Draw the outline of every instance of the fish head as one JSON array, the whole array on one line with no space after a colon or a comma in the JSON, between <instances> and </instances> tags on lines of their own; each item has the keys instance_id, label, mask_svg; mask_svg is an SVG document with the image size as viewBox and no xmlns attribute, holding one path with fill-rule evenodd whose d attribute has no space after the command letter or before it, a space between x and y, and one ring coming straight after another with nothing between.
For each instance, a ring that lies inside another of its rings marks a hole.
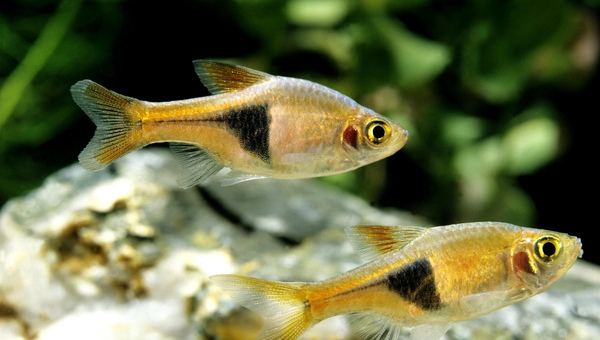
<instances>
[{"instance_id":1,"label":"fish head","mask_svg":"<svg viewBox=\"0 0 600 340\"><path fill-rule=\"evenodd\" d=\"M515 244L511 252L511 265L512 271L517 278L523 285L524 291L527 291L534 295L544 291L556 281L562 277L572 266L577 258L581 257L583 253L581 239L567 234L544 230L536 229L524 229L519 239Z\"/></svg>"},{"instance_id":2,"label":"fish head","mask_svg":"<svg viewBox=\"0 0 600 340\"><path fill-rule=\"evenodd\" d=\"M346 152L348 157L360 166L374 162L392 155L403 147L406 143L409 135L407 130L397 123L366 108L360 106L359 113L356 118L350 121L344 126L340 136L343 148Z\"/></svg>"}]
</instances>

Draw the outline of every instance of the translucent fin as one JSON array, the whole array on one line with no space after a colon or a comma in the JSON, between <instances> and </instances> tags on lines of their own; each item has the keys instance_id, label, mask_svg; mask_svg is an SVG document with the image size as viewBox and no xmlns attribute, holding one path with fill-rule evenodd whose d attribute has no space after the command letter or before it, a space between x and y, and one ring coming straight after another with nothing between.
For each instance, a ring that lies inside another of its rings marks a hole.
<instances>
[{"instance_id":1,"label":"translucent fin","mask_svg":"<svg viewBox=\"0 0 600 340\"><path fill-rule=\"evenodd\" d=\"M259 175L249 174L234 170L233 170L226 174L226 176L222 179L221 184L223 186L229 186L243 182L258 179L267 178L269 177Z\"/></svg>"},{"instance_id":2,"label":"translucent fin","mask_svg":"<svg viewBox=\"0 0 600 340\"><path fill-rule=\"evenodd\" d=\"M369 313L356 313L348 316L349 320L357 339L366 340L395 340L406 339L409 335L408 328L392 321L386 317Z\"/></svg>"},{"instance_id":3,"label":"translucent fin","mask_svg":"<svg viewBox=\"0 0 600 340\"><path fill-rule=\"evenodd\" d=\"M515 302L523 300L527 297L531 296L529 291L525 290L511 289L506 289L504 290L500 290L467 295L458 299L457 304L459 306L466 306L463 308L468 308L468 306L482 306L491 301L505 301L507 300Z\"/></svg>"},{"instance_id":4,"label":"translucent fin","mask_svg":"<svg viewBox=\"0 0 600 340\"><path fill-rule=\"evenodd\" d=\"M235 275L217 275L209 278L238 303L262 316L265 323L256 339L273 340L291 340L297 338L315 323L308 304L304 299L305 292L301 289L302 283L283 283L273 282L247 277Z\"/></svg>"},{"instance_id":5,"label":"translucent fin","mask_svg":"<svg viewBox=\"0 0 600 340\"><path fill-rule=\"evenodd\" d=\"M271 75L245 67L212 61L204 60L197 60L193 62L197 74L202 82L212 94L217 94L238 91L267 80L272 77Z\"/></svg>"},{"instance_id":6,"label":"translucent fin","mask_svg":"<svg viewBox=\"0 0 600 340\"><path fill-rule=\"evenodd\" d=\"M348 167L360 164L356 160L345 155L341 154L337 156L326 155L322 155L311 153L306 152L302 153L288 153L281 156L282 162L299 164L306 163L324 163L339 164L344 163L348 164Z\"/></svg>"},{"instance_id":7,"label":"translucent fin","mask_svg":"<svg viewBox=\"0 0 600 340\"><path fill-rule=\"evenodd\" d=\"M443 337L443 336L451 326L451 324L443 324L437 325L422 325L415 327L410 330L410 340L437 340Z\"/></svg>"},{"instance_id":8,"label":"translucent fin","mask_svg":"<svg viewBox=\"0 0 600 340\"><path fill-rule=\"evenodd\" d=\"M371 261L389 253L397 251L401 249L428 230L427 228L419 227L393 226L382 226L360 225L346 228L346 233L353 247L360 255L364 260Z\"/></svg>"},{"instance_id":9,"label":"translucent fin","mask_svg":"<svg viewBox=\"0 0 600 340\"><path fill-rule=\"evenodd\" d=\"M136 99L120 95L105 88L89 80L83 80L78 82L71 87L72 97L77 104L90 118L96 124L97 128L93 137L84 150L79 154L79 160L84 169L95 171L103 168L115 160L128 153L143 146L141 142L141 121L139 117L140 109L143 109L143 103Z\"/></svg>"},{"instance_id":10,"label":"translucent fin","mask_svg":"<svg viewBox=\"0 0 600 340\"><path fill-rule=\"evenodd\" d=\"M407 327L393 321L386 317L369 313L356 313L348 316L358 339L369 340L398 340L410 338L412 340L439 340L446 332L450 328L451 324L432 325L428 324L424 325L420 325L412 328Z\"/></svg>"},{"instance_id":11,"label":"translucent fin","mask_svg":"<svg viewBox=\"0 0 600 340\"><path fill-rule=\"evenodd\" d=\"M181 164L183 169L183 173L177 181L178 185L183 188L189 188L199 184L203 181L221 170L224 166L212 155L196 145L181 143L170 143L170 148Z\"/></svg>"}]
</instances>

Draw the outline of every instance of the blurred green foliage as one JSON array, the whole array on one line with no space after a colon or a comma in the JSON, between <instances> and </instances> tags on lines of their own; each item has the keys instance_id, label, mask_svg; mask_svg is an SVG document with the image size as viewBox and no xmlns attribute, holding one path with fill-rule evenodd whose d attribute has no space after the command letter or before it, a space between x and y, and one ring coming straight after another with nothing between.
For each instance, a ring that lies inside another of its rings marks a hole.
<instances>
[{"instance_id":1,"label":"blurred green foliage","mask_svg":"<svg viewBox=\"0 0 600 340\"><path fill-rule=\"evenodd\" d=\"M116 1L50 0L4 2L0 16L0 202L34 187L53 170L75 161L85 142L75 136L85 117L72 102L68 89L76 80L96 76L117 77L116 67L129 59L113 55L113 50L129 44L149 47L135 58L148 59L154 70L170 67L157 58L151 46L166 44L163 39L175 39L185 54L172 47L170 52L187 63L196 58L219 57L272 73L310 79L322 83L403 124L411 133L408 145L395 156L356 171L322 179L376 202L408 209L440 223L493 219L529 226L536 220L534 201L519 185L518 177L534 174L555 160L569 147L564 119L551 94L576 91L584 87L595 68L596 18L588 11L597 9L598 2L557 0L449 1L419 0L396 1L386 0L284 0L192 1L164 4L175 13L197 12L198 31L168 31L171 23L186 20L164 14L164 21L157 22L161 9L152 8L142 1ZM143 36L137 24L152 29L168 30L165 36ZM114 82L144 83L142 79L113 79ZM238 42L227 33L227 28L240 36ZM186 47L178 42L184 39L197 47ZM191 68L182 77L193 77Z\"/></svg>"},{"instance_id":2,"label":"blurred green foliage","mask_svg":"<svg viewBox=\"0 0 600 340\"><path fill-rule=\"evenodd\" d=\"M37 186L47 175L61 167L74 161L72 154L66 157L63 153L70 145L46 144L54 140L68 141L68 134L77 120L78 111L74 110L68 90L71 83L90 69L107 62L108 50L115 38L107 28L111 25L98 25L102 31L88 32L85 37L72 31L75 22L85 21L82 15L91 15L89 21L117 23L118 15L92 8L82 8L83 0L63 0L59 1L7 1L2 3L0 13L0 205L9 198L23 193Z\"/></svg>"}]
</instances>

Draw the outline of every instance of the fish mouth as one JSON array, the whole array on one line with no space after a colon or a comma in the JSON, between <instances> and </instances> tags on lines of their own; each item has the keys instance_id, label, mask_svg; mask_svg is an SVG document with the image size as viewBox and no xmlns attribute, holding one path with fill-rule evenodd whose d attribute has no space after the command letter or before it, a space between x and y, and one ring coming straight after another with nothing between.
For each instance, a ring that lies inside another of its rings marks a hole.
<instances>
[{"instance_id":1,"label":"fish mouth","mask_svg":"<svg viewBox=\"0 0 600 340\"><path fill-rule=\"evenodd\" d=\"M582 243L580 238L577 238L575 242L575 247L579 249L578 258L582 258L584 252L582 248Z\"/></svg>"},{"instance_id":2,"label":"fish mouth","mask_svg":"<svg viewBox=\"0 0 600 340\"><path fill-rule=\"evenodd\" d=\"M409 131L400 126L399 125L399 129L398 145L398 150L402 148L407 143L409 136Z\"/></svg>"}]
</instances>

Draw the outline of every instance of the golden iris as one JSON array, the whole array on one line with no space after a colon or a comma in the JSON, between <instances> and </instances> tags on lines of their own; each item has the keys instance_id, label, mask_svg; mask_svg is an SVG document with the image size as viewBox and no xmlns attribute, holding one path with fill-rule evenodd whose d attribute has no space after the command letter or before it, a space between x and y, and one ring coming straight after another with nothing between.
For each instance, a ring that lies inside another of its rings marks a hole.
<instances>
[{"instance_id":1,"label":"golden iris","mask_svg":"<svg viewBox=\"0 0 600 340\"><path fill-rule=\"evenodd\" d=\"M382 121L375 120L377 121L371 121L366 127L365 134L368 140L371 144L376 145L380 144L386 140L390 134L391 130L388 124Z\"/></svg>"},{"instance_id":2,"label":"golden iris","mask_svg":"<svg viewBox=\"0 0 600 340\"><path fill-rule=\"evenodd\" d=\"M549 262L557 258L560 254L562 250L562 245L559 239L553 236L546 236L537 240L534 245L534 252L537 258L545 262Z\"/></svg>"}]
</instances>

